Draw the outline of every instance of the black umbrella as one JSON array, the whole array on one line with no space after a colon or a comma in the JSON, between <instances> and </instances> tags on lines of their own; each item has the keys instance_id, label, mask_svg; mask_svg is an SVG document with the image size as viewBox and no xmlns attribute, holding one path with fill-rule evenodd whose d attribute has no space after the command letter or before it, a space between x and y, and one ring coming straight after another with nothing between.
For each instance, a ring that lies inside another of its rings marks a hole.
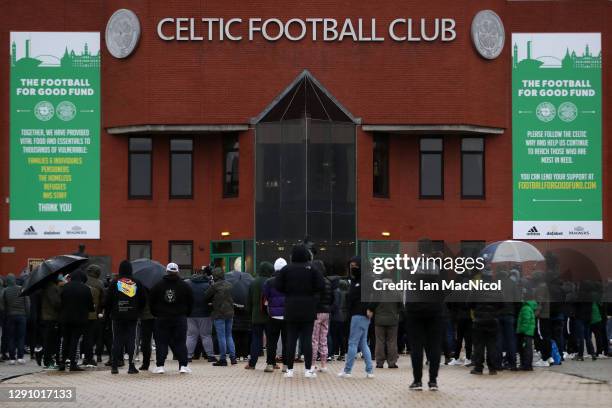
<instances>
[{"instance_id":1,"label":"black umbrella","mask_svg":"<svg viewBox=\"0 0 612 408\"><path fill-rule=\"evenodd\" d=\"M248 294L249 288L252 283L254 279L250 274L243 272L236 271L232 271L225 275L225 280L232 284L232 296L235 304L241 306L246 305Z\"/></svg>"},{"instance_id":2,"label":"black umbrella","mask_svg":"<svg viewBox=\"0 0 612 408\"><path fill-rule=\"evenodd\" d=\"M161 281L166 272L166 268L159 262L145 258L131 261L134 278L141 282L147 289L151 289L155 284Z\"/></svg>"},{"instance_id":3,"label":"black umbrella","mask_svg":"<svg viewBox=\"0 0 612 408\"><path fill-rule=\"evenodd\" d=\"M55 257L47 259L36 268L29 276L22 288L20 296L26 296L44 287L46 283L56 278L61 273L65 275L73 271L83 264L87 262L87 258L71 255L60 255Z\"/></svg>"}]
</instances>

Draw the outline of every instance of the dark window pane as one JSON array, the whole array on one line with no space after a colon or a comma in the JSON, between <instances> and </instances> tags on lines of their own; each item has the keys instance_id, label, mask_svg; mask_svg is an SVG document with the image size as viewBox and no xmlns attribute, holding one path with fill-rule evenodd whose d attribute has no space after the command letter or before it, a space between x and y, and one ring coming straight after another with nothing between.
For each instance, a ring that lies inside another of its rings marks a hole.
<instances>
[{"instance_id":1,"label":"dark window pane","mask_svg":"<svg viewBox=\"0 0 612 408\"><path fill-rule=\"evenodd\" d=\"M151 242L128 242L128 259L131 261L138 259L146 258L147 259L151 259Z\"/></svg>"},{"instance_id":2,"label":"dark window pane","mask_svg":"<svg viewBox=\"0 0 612 408\"><path fill-rule=\"evenodd\" d=\"M171 139L171 146L170 144L171 151L189 151L189 152L193 150L193 141L190 139Z\"/></svg>"},{"instance_id":3,"label":"dark window pane","mask_svg":"<svg viewBox=\"0 0 612 408\"><path fill-rule=\"evenodd\" d=\"M129 150L132 151L151 151L152 149L152 139L150 138L130 138L129 141Z\"/></svg>"},{"instance_id":4,"label":"dark window pane","mask_svg":"<svg viewBox=\"0 0 612 408\"><path fill-rule=\"evenodd\" d=\"M373 192L374 196L383 197L388 197L389 193L389 158L388 154L389 148L389 138L385 135L378 135L374 137L373 164Z\"/></svg>"},{"instance_id":5,"label":"dark window pane","mask_svg":"<svg viewBox=\"0 0 612 408\"><path fill-rule=\"evenodd\" d=\"M462 161L463 168L462 171L462 195L465 196L480 197L484 195L483 176L483 154L464 154Z\"/></svg>"},{"instance_id":6,"label":"dark window pane","mask_svg":"<svg viewBox=\"0 0 612 408\"><path fill-rule=\"evenodd\" d=\"M442 155L438 153L421 153L421 178L420 182L421 188L421 196L430 197L438 197L442 196Z\"/></svg>"},{"instance_id":7,"label":"dark window pane","mask_svg":"<svg viewBox=\"0 0 612 408\"><path fill-rule=\"evenodd\" d=\"M129 157L130 163L129 185L130 189L129 195L136 197L147 197L151 195L151 153L130 153Z\"/></svg>"},{"instance_id":8,"label":"dark window pane","mask_svg":"<svg viewBox=\"0 0 612 408\"><path fill-rule=\"evenodd\" d=\"M169 262L173 262L177 264L180 270L181 276L187 276L191 275L193 266L192 268L193 242L170 242L170 253Z\"/></svg>"},{"instance_id":9,"label":"dark window pane","mask_svg":"<svg viewBox=\"0 0 612 408\"><path fill-rule=\"evenodd\" d=\"M242 253L242 241L218 241L212 243L212 254Z\"/></svg>"},{"instance_id":10,"label":"dark window pane","mask_svg":"<svg viewBox=\"0 0 612 408\"><path fill-rule=\"evenodd\" d=\"M440 138L422 138L420 141L420 150L422 151L437 152L441 152L443 149L443 140Z\"/></svg>"},{"instance_id":11,"label":"dark window pane","mask_svg":"<svg viewBox=\"0 0 612 408\"><path fill-rule=\"evenodd\" d=\"M223 151L223 161L224 165L223 172L224 172L223 179L223 191L224 197L234 197L238 196L239 188L239 150L238 137L235 135L229 135L224 138Z\"/></svg>"},{"instance_id":12,"label":"dark window pane","mask_svg":"<svg viewBox=\"0 0 612 408\"><path fill-rule=\"evenodd\" d=\"M484 150L484 139L482 138L463 138L462 141L462 148L461 146L462 151L466 151L481 152Z\"/></svg>"},{"instance_id":13,"label":"dark window pane","mask_svg":"<svg viewBox=\"0 0 612 408\"><path fill-rule=\"evenodd\" d=\"M171 156L171 196L178 197L190 197L192 194L192 155L183 153L173 153Z\"/></svg>"},{"instance_id":14,"label":"dark window pane","mask_svg":"<svg viewBox=\"0 0 612 408\"><path fill-rule=\"evenodd\" d=\"M475 240L469 241L461 241L461 256L466 257L477 257L485 246L485 241Z\"/></svg>"}]
</instances>

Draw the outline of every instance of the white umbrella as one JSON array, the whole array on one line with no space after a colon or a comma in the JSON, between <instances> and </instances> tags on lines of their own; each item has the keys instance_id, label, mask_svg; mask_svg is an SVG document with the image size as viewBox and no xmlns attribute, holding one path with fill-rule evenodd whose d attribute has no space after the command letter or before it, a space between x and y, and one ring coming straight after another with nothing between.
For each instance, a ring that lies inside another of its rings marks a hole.
<instances>
[{"instance_id":1,"label":"white umbrella","mask_svg":"<svg viewBox=\"0 0 612 408\"><path fill-rule=\"evenodd\" d=\"M519 263L534 261L544 261L545 259L538 249L526 242L514 240L508 240L504 241L500 241L490 244L483 249L480 255L488 263L512 262Z\"/></svg>"}]
</instances>

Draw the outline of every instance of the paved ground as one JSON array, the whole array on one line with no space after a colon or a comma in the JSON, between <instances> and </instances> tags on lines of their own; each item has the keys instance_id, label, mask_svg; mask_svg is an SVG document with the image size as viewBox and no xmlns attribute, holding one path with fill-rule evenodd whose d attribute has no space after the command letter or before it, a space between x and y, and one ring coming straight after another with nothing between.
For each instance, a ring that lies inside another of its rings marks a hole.
<instances>
[{"instance_id":1,"label":"paved ground","mask_svg":"<svg viewBox=\"0 0 612 408\"><path fill-rule=\"evenodd\" d=\"M168 373L161 375L146 373L127 375L124 370L114 377L106 370L100 369L83 373L40 372L11 379L0 383L0 389L11 387L47 387L74 386L77 391L77 403L0 403L4 406L35 407L51 406L122 407L238 407L335 407L374 407L378 408L415 406L424 407L562 407L609 407L612 400L612 385L600 380L579 377L558 372L560 368L538 370L532 373L517 373L503 372L496 376L471 376L465 367L442 367L439 379L440 391L436 393L427 391L410 393L407 388L411 377L408 357L401 357L399 370L377 369L375 379L364 379L363 362L356 361L353 379L339 379L335 374L342 369L341 363L330 363L330 373L321 374L315 379L304 379L302 369L304 365L296 365L296 378L284 380L280 372L264 373L261 360L256 371L244 370L243 363L233 367L214 367L202 361L193 362L193 375L179 375L173 362L167 362ZM610 376L612 372L612 360L601 361L567 364L566 370L572 371L578 368ZM3 362L0 370L6 369Z\"/></svg>"}]
</instances>

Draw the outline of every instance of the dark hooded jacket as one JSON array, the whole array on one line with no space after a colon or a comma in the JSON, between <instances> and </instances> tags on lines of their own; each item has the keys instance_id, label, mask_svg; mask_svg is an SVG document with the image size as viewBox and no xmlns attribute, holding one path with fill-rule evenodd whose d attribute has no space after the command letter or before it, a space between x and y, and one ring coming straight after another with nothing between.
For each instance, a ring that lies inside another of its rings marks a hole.
<instances>
[{"instance_id":1,"label":"dark hooded jacket","mask_svg":"<svg viewBox=\"0 0 612 408\"><path fill-rule=\"evenodd\" d=\"M194 301L192 289L187 283L183 281L177 273L168 273L157 283L151 289L149 295L149 303L151 312L157 319L172 319L189 316L192 312Z\"/></svg>"},{"instance_id":2,"label":"dark hooded jacket","mask_svg":"<svg viewBox=\"0 0 612 408\"><path fill-rule=\"evenodd\" d=\"M232 284L226 281L224 271L220 268L215 268L213 271L213 277L214 283L205 291L204 299L206 303L212 303L212 311L210 316L213 320L220 319L226 320L228 319L232 319L234 315L234 302L232 294Z\"/></svg>"},{"instance_id":3,"label":"dark hooded jacket","mask_svg":"<svg viewBox=\"0 0 612 408\"><path fill-rule=\"evenodd\" d=\"M45 286L42 291L41 298L41 319L44 321L57 321L58 319L61 302L60 295L61 289L57 283L58 282L50 281Z\"/></svg>"},{"instance_id":4,"label":"dark hooded jacket","mask_svg":"<svg viewBox=\"0 0 612 408\"><path fill-rule=\"evenodd\" d=\"M497 276L501 283L501 287L503 298L503 304L499 311L499 315L506 315L515 316L521 304L521 299L520 290L517 284L510 277L509 273L506 271L500 271Z\"/></svg>"},{"instance_id":5,"label":"dark hooded jacket","mask_svg":"<svg viewBox=\"0 0 612 408\"><path fill-rule=\"evenodd\" d=\"M313 267L317 268L321 273L323 277L324 283L324 289L318 294L317 313L330 313L334 302L334 292L338 285L338 276L327 276L324 264L321 260L316 260L312 262Z\"/></svg>"},{"instance_id":6,"label":"dark hooded jacket","mask_svg":"<svg viewBox=\"0 0 612 408\"><path fill-rule=\"evenodd\" d=\"M475 327L486 328L497 328L497 319L504 306L504 299L502 291L488 290L476 290L469 293L470 306L473 312L473 321ZM485 282L491 282L493 278L484 275L480 278Z\"/></svg>"},{"instance_id":7,"label":"dark hooded jacket","mask_svg":"<svg viewBox=\"0 0 612 408\"><path fill-rule=\"evenodd\" d=\"M250 286L248 296L246 307L247 312L251 318L252 324L267 324L269 317L263 301L263 287L266 281L272 276L274 269L273 265L268 262L262 262L259 266L257 273L258 275Z\"/></svg>"},{"instance_id":8,"label":"dark hooded jacket","mask_svg":"<svg viewBox=\"0 0 612 408\"><path fill-rule=\"evenodd\" d=\"M2 291L0 301L0 308L3 312L5 316L27 316L29 312L29 297L20 297L21 290L21 286L17 285L15 276L12 274L8 274L6 278L7 287Z\"/></svg>"},{"instance_id":9,"label":"dark hooded jacket","mask_svg":"<svg viewBox=\"0 0 612 408\"><path fill-rule=\"evenodd\" d=\"M106 311L112 320L137 320L141 311L145 305L147 296L145 287L136 279L132 276L132 267L129 261L123 260L120 265L117 279L111 281L107 291L106 306Z\"/></svg>"},{"instance_id":10,"label":"dark hooded jacket","mask_svg":"<svg viewBox=\"0 0 612 408\"><path fill-rule=\"evenodd\" d=\"M97 265L91 264L86 268L87 280L86 284L91 289L94 305L94 311L89 314L88 319L91 320L95 320L99 317L96 316L102 311L104 304L104 290L103 285L100 279L101 273L101 268Z\"/></svg>"},{"instance_id":11,"label":"dark hooded jacket","mask_svg":"<svg viewBox=\"0 0 612 408\"><path fill-rule=\"evenodd\" d=\"M275 280L276 288L281 292L285 294L285 320L289 322L307 322L314 321L316 317L317 298L316 294L324 290L325 284L321 272L311 266L310 259L310 253L306 247L302 245L296 245L292 250L291 263L283 268Z\"/></svg>"},{"instance_id":12,"label":"dark hooded jacket","mask_svg":"<svg viewBox=\"0 0 612 408\"><path fill-rule=\"evenodd\" d=\"M63 286L60 294L61 304L59 314L59 321L64 324L82 325L87 323L89 312L94 311L94 307L93 298L89 287L85 283L88 279L81 271L76 271L70 274L70 282Z\"/></svg>"},{"instance_id":13,"label":"dark hooded jacket","mask_svg":"<svg viewBox=\"0 0 612 408\"><path fill-rule=\"evenodd\" d=\"M197 318L206 317L210 317L211 312L211 308L204 299L205 292L207 291L210 286L210 279L205 275L201 274L191 275L191 278L186 280L186 282L192 290L193 300L194 301L192 311L189 317Z\"/></svg>"},{"instance_id":14,"label":"dark hooded jacket","mask_svg":"<svg viewBox=\"0 0 612 408\"><path fill-rule=\"evenodd\" d=\"M374 311L377 305L362 301L361 296L361 279L362 275L361 266L361 258L357 256L350 259L350 263L356 263L359 267L356 269L351 269L351 283L348 295L348 309L350 317L357 315L367 316L367 309Z\"/></svg>"}]
</instances>

